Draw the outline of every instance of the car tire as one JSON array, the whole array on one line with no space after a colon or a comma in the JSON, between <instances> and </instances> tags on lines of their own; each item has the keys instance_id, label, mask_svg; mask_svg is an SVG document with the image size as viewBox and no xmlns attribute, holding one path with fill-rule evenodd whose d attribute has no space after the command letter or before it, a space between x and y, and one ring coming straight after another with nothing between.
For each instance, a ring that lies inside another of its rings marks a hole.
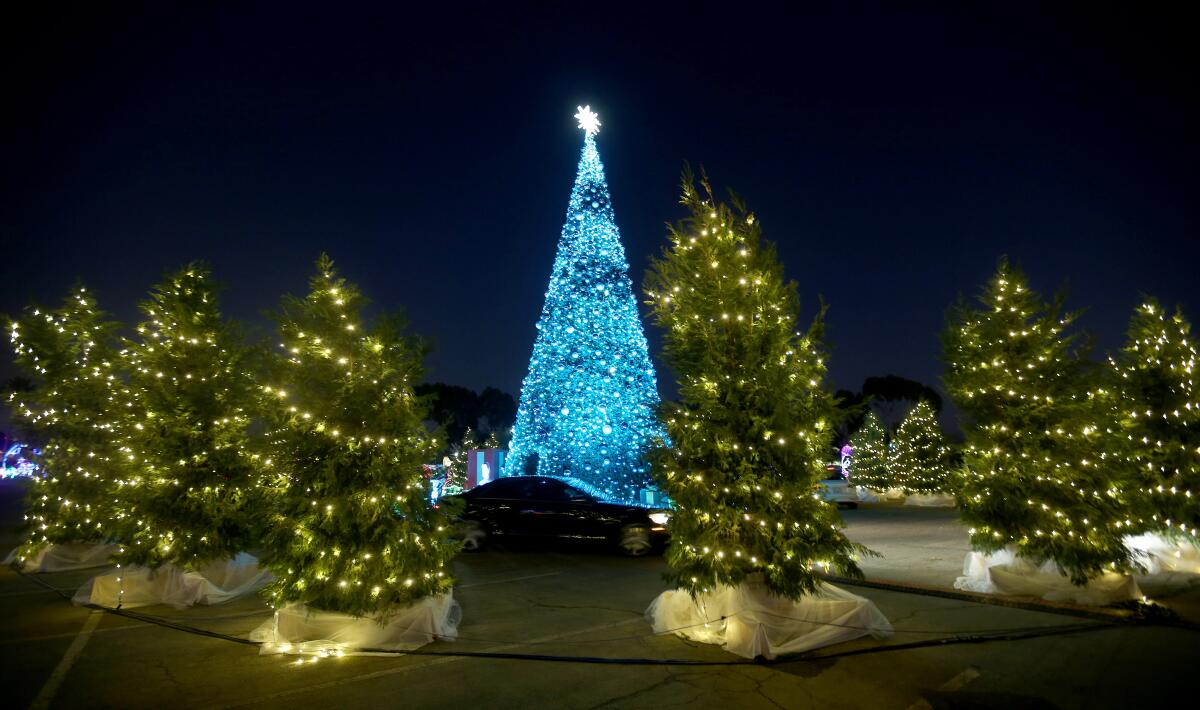
<instances>
[{"instance_id":1,"label":"car tire","mask_svg":"<svg viewBox=\"0 0 1200 710\"><path fill-rule=\"evenodd\" d=\"M618 541L619 548L624 555L632 557L643 556L649 553L652 548L649 526L640 524L628 524L621 529Z\"/></svg>"},{"instance_id":2,"label":"car tire","mask_svg":"<svg viewBox=\"0 0 1200 710\"><path fill-rule=\"evenodd\" d=\"M487 532L482 523L472 520L468 520L462 522L459 526L458 535L462 546L462 550L469 552L477 552L481 550L485 547L487 539Z\"/></svg>"},{"instance_id":3,"label":"car tire","mask_svg":"<svg viewBox=\"0 0 1200 710\"><path fill-rule=\"evenodd\" d=\"M844 505L850 509L857 509L858 507L858 503L856 502L846 502L842 504Z\"/></svg>"}]
</instances>

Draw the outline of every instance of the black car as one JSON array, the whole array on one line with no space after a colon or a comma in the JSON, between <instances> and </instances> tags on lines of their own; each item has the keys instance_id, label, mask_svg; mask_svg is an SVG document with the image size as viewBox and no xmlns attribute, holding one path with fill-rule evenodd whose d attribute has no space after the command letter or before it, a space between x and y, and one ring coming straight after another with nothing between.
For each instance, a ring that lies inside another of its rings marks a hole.
<instances>
[{"instance_id":1,"label":"black car","mask_svg":"<svg viewBox=\"0 0 1200 710\"><path fill-rule=\"evenodd\" d=\"M516 476L497 479L456 496L466 502L461 514L458 534L466 551L480 550L489 538L541 538L604 542L615 545L625 554L633 556L643 555L664 545L668 535L666 526L670 513L666 510L654 510L636 506L603 502L580 485L573 485L568 480L543 476Z\"/></svg>"}]
</instances>

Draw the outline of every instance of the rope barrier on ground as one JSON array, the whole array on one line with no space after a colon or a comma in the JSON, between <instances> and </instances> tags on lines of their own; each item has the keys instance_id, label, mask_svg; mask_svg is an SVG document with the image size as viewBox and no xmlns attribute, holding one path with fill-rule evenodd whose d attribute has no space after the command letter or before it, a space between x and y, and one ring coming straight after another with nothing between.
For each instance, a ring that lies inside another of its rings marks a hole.
<instances>
[{"instance_id":1,"label":"rope barrier on ground","mask_svg":"<svg viewBox=\"0 0 1200 710\"><path fill-rule=\"evenodd\" d=\"M633 658L527 653L500 651L470 651L417 649L408 651L368 648L354 649L359 652L393 656L427 656L616 665L706 666L769 665L827 660L845 657L940 646L1023 640L1116 628L1111 622L971 631L899 631L895 633L941 633L944 637L898 644L888 644L833 653L811 654L793 654L770 660L716 660ZM263 643L130 610L82 602L82 607L177 631L258 648ZM654 633L589 641L598 642L644 639L674 634L696 627L725 621L727 617L721 617ZM38 578L17 570L19 575L73 603L72 597ZM503 646L535 645L540 642L528 641L506 642L458 637L459 641L493 644ZM871 629L821 622L812 622L782 615L770 614L785 619L815 624L869 631ZM542 643L562 643L561 639Z\"/></svg>"}]
</instances>

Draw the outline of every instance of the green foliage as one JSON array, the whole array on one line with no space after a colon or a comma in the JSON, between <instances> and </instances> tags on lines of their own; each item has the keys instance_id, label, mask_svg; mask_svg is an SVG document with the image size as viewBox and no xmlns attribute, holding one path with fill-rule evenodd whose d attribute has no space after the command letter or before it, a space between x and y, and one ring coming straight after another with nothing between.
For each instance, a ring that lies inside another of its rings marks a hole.
<instances>
[{"instance_id":1,"label":"green foliage","mask_svg":"<svg viewBox=\"0 0 1200 710\"><path fill-rule=\"evenodd\" d=\"M1197 348L1190 334L1190 324L1180 308L1171 316L1153 299L1147 299L1135 312L1129 325L1127 342L1117 357L1109 359L1113 382L1112 392L1101 392L1101 396L1115 394L1113 459L1132 482L1136 515L1146 530L1185 537L1196 544L1200 520L1200 399L1196 385Z\"/></svg>"},{"instance_id":2,"label":"green foliage","mask_svg":"<svg viewBox=\"0 0 1200 710\"><path fill-rule=\"evenodd\" d=\"M896 480L892 473L891 457L885 429L879 417L874 411L868 410L862 426L850 439L850 445L853 450L850 476L853 485L883 491L897 486Z\"/></svg>"},{"instance_id":3,"label":"green foliage","mask_svg":"<svg viewBox=\"0 0 1200 710\"><path fill-rule=\"evenodd\" d=\"M446 494L453 494L460 493L465 489L467 477L468 461L468 452L478 446L474 430L468 426L463 433L462 439L449 455L450 465L446 478L445 489Z\"/></svg>"},{"instance_id":4,"label":"green foliage","mask_svg":"<svg viewBox=\"0 0 1200 710\"><path fill-rule=\"evenodd\" d=\"M1075 336L1065 334L1075 316L1062 313L1060 302L1046 303L1028 288L1024 275L1001 260L996 274L987 285L976 308L962 301L950 311L943 339L946 388L966 419L963 425L967 445L963 455L966 469L959 501L964 520L972 525L971 544L985 553L1013 545L1019 555L1039 561L1052 560L1078 584L1110 568L1128 569L1131 561L1122 540L1126 503L1122 488L1098 458L1098 412L1086 393L1086 368L1075 352Z\"/></svg>"},{"instance_id":5,"label":"green foliage","mask_svg":"<svg viewBox=\"0 0 1200 710\"><path fill-rule=\"evenodd\" d=\"M195 567L211 561L229 558L252 545L251 514L246 504L254 492L256 467L249 450L248 431L255 394L255 352L246 346L241 329L220 315L217 289L206 266L196 263L167 276L140 306L146 320L137 327L137 337L126 345L123 364L128 376L128 394L122 403L125 414L119 441L128 463L128 473L120 488L123 493L118 536L123 544L119 560L156 567L166 562Z\"/></svg>"},{"instance_id":6,"label":"green foliage","mask_svg":"<svg viewBox=\"0 0 1200 710\"><path fill-rule=\"evenodd\" d=\"M690 174L684 179L682 200L692 217L670 229L671 246L651 266L645 281L654 320L664 331L664 359L678 375L680 402L664 404L662 411L674 448L659 447L653 454L653 473L677 508L671 520L672 540L667 553L669 580L693 594L722 585L737 585L750 574L761 574L772 592L792 600L814 590L818 581L814 567L820 563L847 575L860 575L852 555L863 548L849 542L841 532L835 506L815 498L812 490L824 473L824 459L834 412L831 396L823 388L822 313L806 333L795 333L799 302L794 282L784 282L783 269L771 245L762 243L758 221L736 199L732 207L717 203L705 179L699 193Z\"/></svg>"},{"instance_id":7,"label":"green foliage","mask_svg":"<svg viewBox=\"0 0 1200 710\"><path fill-rule=\"evenodd\" d=\"M420 375L423 350L412 337L403 335L403 322L396 316L381 317L368 327L362 317L365 300L357 288L337 275L329 258L322 255L306 298L286 297L277 316L282 349L270 364L270 385L264 388L263 406L269 427L267 460L269 527L266 541L271 553L268 563L277 580L264 591L275 606L301 601L315 608L358 615L381 614L451 588L452 580L445 567L458 548L449 540L450 520L445 509L432 508L422 466L440 449L436 437L426 431L422 422L426 413L412 386Z\"/></svg>"},{"instance_id":8,"label":"green foliage","mask_svg":"<svg viewBox=\"0 0 1200 710\"><path fill-rule=\"evenodd\" d=\"M116 374L115 323L97 307L85 287L77 286L59 309L47 311L30 306L20 318L7 321L16 362L29 386L14 387L6 398L14 418L34 440L43 443L38 461L43 474L34 478L27 500L26 527L29 534L17 557L26 560L45 544L104 541L113 534L110 522L113 511L114 479L119 477L122 461L109 442L117 422L112 401L124 386Z\"/></svg>"},{"instance_id":9,"label":"green foliage","mask_svg":"<svg viewBox=\"0 0 1200 710\"><path fill-rule=\"evenodd\" d=\"M894 437L892 461L895 477L906 494L943 493L952 491L952 476L948 461L949 453L933 407L922 399L915 405L902 422Z\"/></svg>"}]
</instances>

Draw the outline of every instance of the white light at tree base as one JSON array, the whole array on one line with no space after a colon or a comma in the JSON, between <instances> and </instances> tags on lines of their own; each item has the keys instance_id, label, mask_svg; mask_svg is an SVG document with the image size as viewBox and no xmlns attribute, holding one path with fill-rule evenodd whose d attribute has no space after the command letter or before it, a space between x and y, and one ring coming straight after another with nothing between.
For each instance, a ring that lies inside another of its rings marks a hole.
<instances>
[{"instance_id":1,"label":"white light at tree base","mask_svg":"<svg viewBox=\"0 0 1200 710\"><path fill-rule=\"evenodd\" d=\"M654 414L659 402L657 387L602 166L594 138L600 124L588 107L581 107L576 117L587 134L536 336L528 374L523 383L510 452L505 468L506 476L530 473L575 478L592 484L609 499L638 503L640 490L651 487L650 472L642 458L649 443L665 435Z\"/></svg>"}]
</instances>

